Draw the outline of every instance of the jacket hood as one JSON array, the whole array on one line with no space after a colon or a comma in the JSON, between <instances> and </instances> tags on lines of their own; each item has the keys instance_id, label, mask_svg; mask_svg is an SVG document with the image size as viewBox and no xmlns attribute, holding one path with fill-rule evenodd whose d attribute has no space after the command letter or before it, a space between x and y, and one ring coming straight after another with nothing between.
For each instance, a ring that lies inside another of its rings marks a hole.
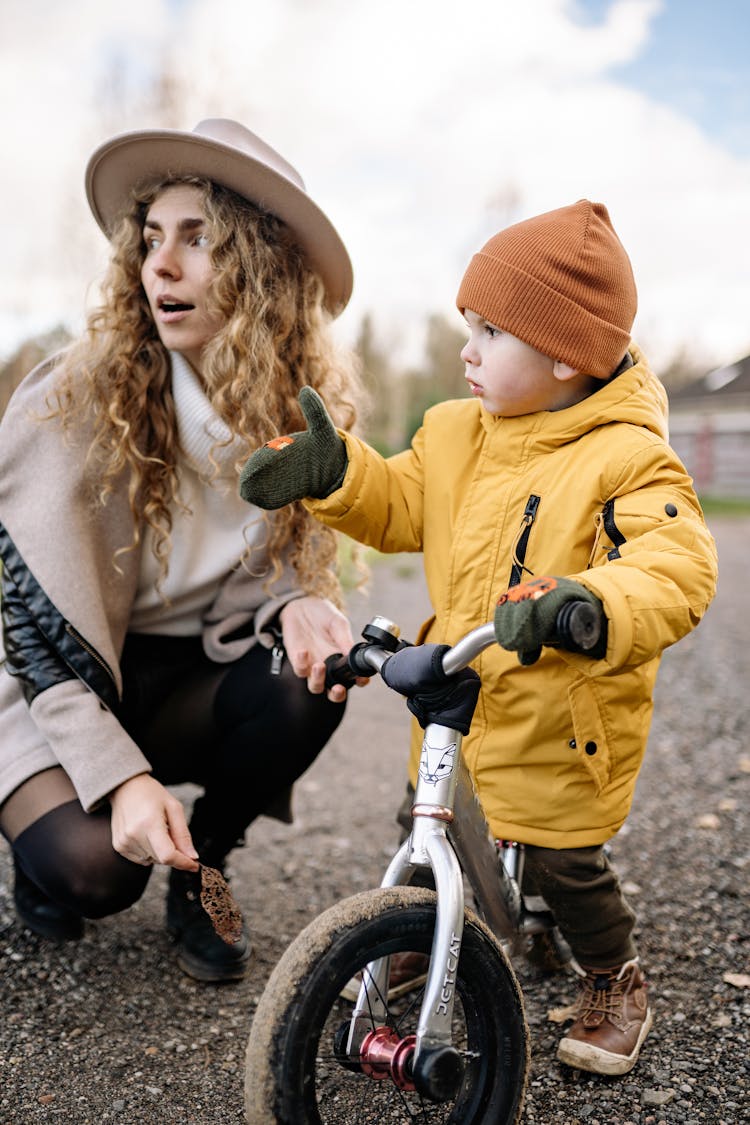
<instances>
[{"instance_id":1,"label":"jacket hood","mask_svg":"<svg viewBox=\"0 0 750 1125\"><path fill-rule=\"evenodd\" d=\"M644 355L632 344L629 350L634 365L576 404L560 411L539 411L532 423L532 416L527 415L518 420L526 431L532 430L534 444L552 447L576 440L596 427L616 423L627 423L650 431L664 440L668 440L668 401L664 386L650 369ZM517 420L497 417L488 414L480 405L482 425L488 430L498 423L513 424Z\"/></svg>"}]
</instances>

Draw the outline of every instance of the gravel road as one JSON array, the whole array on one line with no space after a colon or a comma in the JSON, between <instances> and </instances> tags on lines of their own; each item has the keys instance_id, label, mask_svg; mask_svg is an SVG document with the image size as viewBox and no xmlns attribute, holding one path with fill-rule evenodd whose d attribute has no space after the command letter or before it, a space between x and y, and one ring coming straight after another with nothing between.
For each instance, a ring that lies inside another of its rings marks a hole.
<instances>
[{"instance_id":1,"label":"gravel road","mask_svg":"<svg viewBox=\"0 0 750 1125\"><path fill-rule=\"evenodd\" d=\"M231 870L235 894L247 912L257 953L250 976L237 986L202 986L184 977L172 962L169 938L162 927L166 872L157 868L142 901L124 914L89 925L81 943L56 945L37 939L14 921L8 848L0 841L0 1125L49 1123L141 1125L213 1125L242 1121L243 1056L252 1014L270 970L287 944L311 918L340 898L377 884L397 838L392 814L402 795L408 716L402 702L377 682L354 694L339 733L297 788L294 826L263 819L249 831L247 847L234 853ZM532 1070L524 1121L528 1125L733 1125L750 1120L750 928L748 913L750 744L749 651L744 637L750 604L745 573L750 519L722 517L711 521L722 559L719 595L698 631L666 654L659 677L657 713L633 811L613 846L613 856L639 912L641 955L651 981L656 1020L636 1071L622 1079L604 1079L561 1068L554 1058L559 1029L547 1020L547 1009L565 1004L572 994L569 978L538 981L519 965L532 1039ZM427 608L417 559L377 560L370 597L352 596L349 613L359 629L373 610L396 619L411 637ZM188 801L194 792L186 786L178 792Z\"/></svg>"}]
</instances>

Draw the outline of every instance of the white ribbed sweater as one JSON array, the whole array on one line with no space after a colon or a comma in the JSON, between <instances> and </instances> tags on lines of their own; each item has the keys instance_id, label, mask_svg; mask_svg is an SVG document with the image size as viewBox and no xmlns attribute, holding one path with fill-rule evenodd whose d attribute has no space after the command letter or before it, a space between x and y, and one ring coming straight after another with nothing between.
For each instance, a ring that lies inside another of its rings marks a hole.
<instances>
[{"instance_id":1,"label":"white ribbed sweater","mask_svg":"<svg viewBox=\"0 0 750 1125\"><path fill-rule=\"evenodd\" d=\"M130 626L132 632L177 635L200 635L203 615L212 604L221 581L237 566L248 542L257 542L265 534L262 514L239 497L234 465L238 452L239 438L217 448L217 443L232 438L231 431L213 409L194 370L179 352L171 352L172 380L181 455L178 467L180 505L172 503L172 543L167 577L158 591L159 566L152 552L153 532L145 532L139 580ZM219 466L219 474L212 480L215 472L209 454Z\"/></svg>"}]
</instances>

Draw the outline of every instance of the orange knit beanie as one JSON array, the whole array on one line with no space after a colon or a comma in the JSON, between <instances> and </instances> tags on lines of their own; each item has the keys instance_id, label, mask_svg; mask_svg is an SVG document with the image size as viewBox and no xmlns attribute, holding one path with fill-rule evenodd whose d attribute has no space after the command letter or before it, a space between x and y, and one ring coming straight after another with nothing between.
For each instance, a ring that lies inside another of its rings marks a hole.
<instances>
[{"instance_id":1,"label":"orange knit beanie","mask_svg":"<svg viewBox=\"0 0 750 1125\"><path fill-rule=\"evenodd\" d=\"M461 313L467 308L499 328L514 335L537 350L584 373L604 378L612 374L627 350L637 306L637 294L630 261L613 228L605 205L580 199L577 203L517 223L496 234L470 261L456 298Z\"/></svg>"}]
</instances>

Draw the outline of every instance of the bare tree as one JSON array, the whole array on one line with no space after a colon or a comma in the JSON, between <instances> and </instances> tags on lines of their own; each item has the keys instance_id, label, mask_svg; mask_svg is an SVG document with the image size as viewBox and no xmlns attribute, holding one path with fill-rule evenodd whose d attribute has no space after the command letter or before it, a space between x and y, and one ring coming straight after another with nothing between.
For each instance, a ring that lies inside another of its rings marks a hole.
<instances>
[{"instance_id":1,"label":"bare tree","mask_svg":"<svg viewBox=\"0 0 750 1125\"><path fill-rule=\"evenodd\" d=\"M64 347L70 340L70 335L64 327L59 326L47 332L24 341L6 363L0 366L0 417L4 413L11 396L24 377L43 359Z\"/></svg>"}]
</instances>

